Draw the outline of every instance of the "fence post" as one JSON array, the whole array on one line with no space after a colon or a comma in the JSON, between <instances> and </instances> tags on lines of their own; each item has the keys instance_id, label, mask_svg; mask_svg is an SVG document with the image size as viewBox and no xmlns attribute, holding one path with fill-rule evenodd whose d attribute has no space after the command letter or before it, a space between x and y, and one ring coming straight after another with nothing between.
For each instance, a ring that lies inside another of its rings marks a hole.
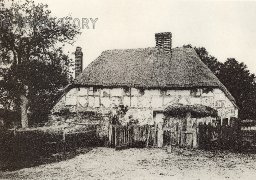
<instances>
[{"instance_id":1,"label":"fence post","mask_svg":"<svg viewBox=\"0 0 256 180\"><path fill-rule=\"evenodd\" d=\"M156 122L154 122L154 129L153 142L153 146L156 146L156 144L157 138L156 140L157 136L157 129L156 125L157 127Z\"/></svg>"},{"instance_id":2,"label":"fence post","mask_svg":"<svg viewBox=\"0 0 256 180\"><path fill-rule=\"evenodd\" d=\"M125 145L128 146L128 142L127 144L128 141L127 140L127 131L128 127L126 125L125 127Z\"/></svg>"},{"instance_id":3,"label":"fence post","mask_svg":"<svg viewBox=\"0 0 256 180\"><path fill-rule=\"evenodd\" d=\"M113 128L111 124L109 124L109 129L108 130L109 134L108 132L109 138L109 145L111 146L113 142L112 141L112 137L113 139L112 134L113 136L112 129Z\"/></svg>"},{"instance_id":4,"label":"fence post","mask_svg":"<svg viewBox=\"0 0 256 180\"><path fill-rule=\"evenodd\" d=\"M17 132L17 127L15 125L13 133L14 135L15 137Z\"/></svg>"},{"instance_id":5,"label":"fence post","mask_svg":"<svg viewBox=\"0 0 256 180\"><path fill-rule=\"evenodd\" d=\"M116 148L117 144L117 129L116 125L114 126L115 132L115 144L114 144Z\"/></svg>"},{"instance_id":6,"label":"fence post","mask_svg":"<svg viewBox=\"0 0 256 180\"><path fill-rule=\"evenodd\" d=\"M123 137L122 144L126 143L125 142L125 125L122 129L122 139Z\"/></svg>"},{"instance_id":7,"label":"fence post","mask_svg":"<svg viewBox=\"0 0 256 180\"><path fill-rule=\"evenodd\" d=\"M158 129L157 138L158 136L157 141L158 139L157 144L158 147L162 147L163 145L163 124L162 123L158 123Z\"/></svg>"},{"instance_id":8,"label":"fence post","mask_svg":"<svg viewBox=\"0 0 256 180\"><path fill-rule=\"evenodd\" d=\"M150 125L147 125L147 137L146 142L146 146L147 148L149 144L150 130L151 130Z\"/></svg>"},{"instance_id":9,"label":"fence post","mask_svg":"<svg viewBox=\"0 0 256 180\"><path fill-rule=\"evenodd\" d=\"M63 135L62 139L63 145L64 155L66 155L66 127L64 127L63 131Z\"/></svg>"}]
</instances>

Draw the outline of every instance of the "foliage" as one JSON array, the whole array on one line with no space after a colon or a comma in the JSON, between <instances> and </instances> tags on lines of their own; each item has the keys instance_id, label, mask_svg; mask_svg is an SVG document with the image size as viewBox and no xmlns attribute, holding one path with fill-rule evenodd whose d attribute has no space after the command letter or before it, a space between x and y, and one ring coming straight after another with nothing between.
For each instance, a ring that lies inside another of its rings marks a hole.
<instances>
[{"instance_id":1,"label":"foliage","mask_svg":"<svg viewBox=\"0 0 256 180\"><path fill-rule=\"evenodd\" d=\"M224 63L221 68L221 70L219 76L220 81L223 83L234 97L239 108L240 108L239 113L239 117L242 119L256 119L256 92L255 75L249 72L246 65L244 63L240 63L236 60L233 58L228 58Z\"/></svg>"},{"instance_id":2,"label":"foliage","mask_svg":"<svg viewBox=\"0 0 256 180\"><path fill-rule=\"evenodd\" d=\"M187 112L189 112L195 117L206 117L208 116L217 117L217 110L214 109L210 107L198 104L192 105L175 104L170 106L169 106L165 108L164 113L167 114L171 114L175 116L180 115L186 115Z\"/></svg>"},{"instance_id":3,"label":"foliage","mask_svg":"<svg viewBox=\"0 0 256 180\"><path fill-rule=\"evenodd\" d=\"M42 129L39 128L35 129L31 129L26 131L22 131L18 130L14 132L15 131L8 130L0 131L0 170L15 170L23 168L36 166L47 163L55 162L61 160L66 160L71 155L73 157L79 153L79 149L86 147L86 148L101 145L101 140L99 139L95 128L91 131L86 131L82 132L65 134L65 139L63 138L64 130L62 129ZM59 155L57 160L55 155Z\"/></svg>"},{"instance_id":4,"label":"foliage","mask_svg":"<svg viewBox=\"0 0 256 180\"><path fill-rule=\"evenodd\" d=\"M11 6L0 12L1 17L4 17L4 21L0 29L0 61L12 65L7 71L3 72L4 80L1 87L1 102L8 108L13 106L15 110L22 110L25 105L25 114L23 113L22 117L27 114L26 101L22 101L22 96L28 99L28 105L30 112L36 114L40 112L44 114L48 112L51 106L51 103L58 92L58 89L62 88L68 83L69 71L69 66L71 61L68 56L63 53L62 48L66 43L73 43L75 37L79 32L75 25L71 24L69 21L59 20L51 15L51 12L46 4L36 4L31 0L12 2ZM65 19L69 19L71 17L65 17Z\"/></svg>"}]
</instances>

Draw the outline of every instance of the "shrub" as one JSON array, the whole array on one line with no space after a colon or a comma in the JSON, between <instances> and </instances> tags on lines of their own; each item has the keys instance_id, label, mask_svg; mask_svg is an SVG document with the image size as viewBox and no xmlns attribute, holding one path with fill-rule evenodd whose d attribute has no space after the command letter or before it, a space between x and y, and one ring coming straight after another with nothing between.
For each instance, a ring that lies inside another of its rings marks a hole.
<instances>
[{"instance_id":1,"label":"shrub","mask_svg":"<svg viewBox=\"0 0 256 180\"><path fill-rule=\"evenodd\" d=\"M20 130L16 131L10 130L6 130L0 131L0 165L0 169L6 169L10 170L33 166L39 164L45 163L55 154L60 154L63 156L72 152L76 152L76 149L84 147L90 147L99 145L103 142L98 138L96 131L96 127L90 131L79 132L66 134L64 139L63 137L63 130L59 129L55 130L51 129L44 130L40 129L26 130Z\"/></svg>"}]
</instances>

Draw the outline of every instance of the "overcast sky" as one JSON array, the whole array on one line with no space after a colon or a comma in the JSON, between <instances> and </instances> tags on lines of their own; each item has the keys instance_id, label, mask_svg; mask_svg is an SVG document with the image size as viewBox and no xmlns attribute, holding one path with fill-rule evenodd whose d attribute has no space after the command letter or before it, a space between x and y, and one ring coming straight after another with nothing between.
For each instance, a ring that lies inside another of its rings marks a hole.
<instances>
[{"instance_id":1,"label":"overcast sky","mask_svg":"<svg viewBox=\"0 0 256 180\"><path fill-rule=\"evenodd\" d=\"M244 62L253 73L256 73L256 2L211 1L203 2L193 1L189 1L176 2L164 0L110 0L106 1L94 0L36 0L36 2L42 2L48 4L54 15L61 17L69 15L82 21L82 18L99 18L95 25L95 29L92 29L92 23L88 24L90 29L81 29L82 33L78 38L73 47L69 48L73 52L76 46L82 46L84 54L84 65L86 66L97 57L98 57L103 50L111 49L149 47L155 46L154 34L157 32L172 32L173 36L173 47L181 46L185 44L191 44L194 46L202 46L206 48L210 54L216 57L223 62L229 57L235 57L239 62Z\"/></svg>"}]
</instances>

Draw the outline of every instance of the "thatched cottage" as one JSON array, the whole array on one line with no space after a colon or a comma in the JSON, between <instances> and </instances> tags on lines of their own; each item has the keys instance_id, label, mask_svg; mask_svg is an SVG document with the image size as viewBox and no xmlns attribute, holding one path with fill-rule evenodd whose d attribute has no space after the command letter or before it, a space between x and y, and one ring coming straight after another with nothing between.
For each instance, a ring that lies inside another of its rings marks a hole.
<instances>
[{"instance_id":1,"label":"thatched cottage","mask_svg":"<svg viewBox=\"0 0 256 180\"><path fill-rule=\"evenodd\" d=\"M238 116L238 109L232 96L225 87L218 79L200 59L193 48L186 48L182 47L172 48L172 33L155 33L156 47L132 49L126 49L106 50L95 60L91 63L80 74L83 55L81 48L77 48L76 53L76 78L74 83L66 88L64 93L52 110L52 117L55 119L66 111L73 112L72 118L66 118L70 121L74 121L89 120L84 115L90 113L106 122L110 120L106 114L112 113L117 109L126 107L125 115L122 116L125 123L135 119L138 123L145 124L159 124L162 130L167 129L175 129L176 126L183 126L178 122L185 122L187 127L185 131L188 133L189 129L196 126L199 122L210 123L230 124L230 119ZM95 117L91 119L92 123L96 119ZM197 146L194 141L192 146ZM161 140L162 135L158 136ZM162 142L158 145L161 146Z\"/></svg>"}]
</instances>

